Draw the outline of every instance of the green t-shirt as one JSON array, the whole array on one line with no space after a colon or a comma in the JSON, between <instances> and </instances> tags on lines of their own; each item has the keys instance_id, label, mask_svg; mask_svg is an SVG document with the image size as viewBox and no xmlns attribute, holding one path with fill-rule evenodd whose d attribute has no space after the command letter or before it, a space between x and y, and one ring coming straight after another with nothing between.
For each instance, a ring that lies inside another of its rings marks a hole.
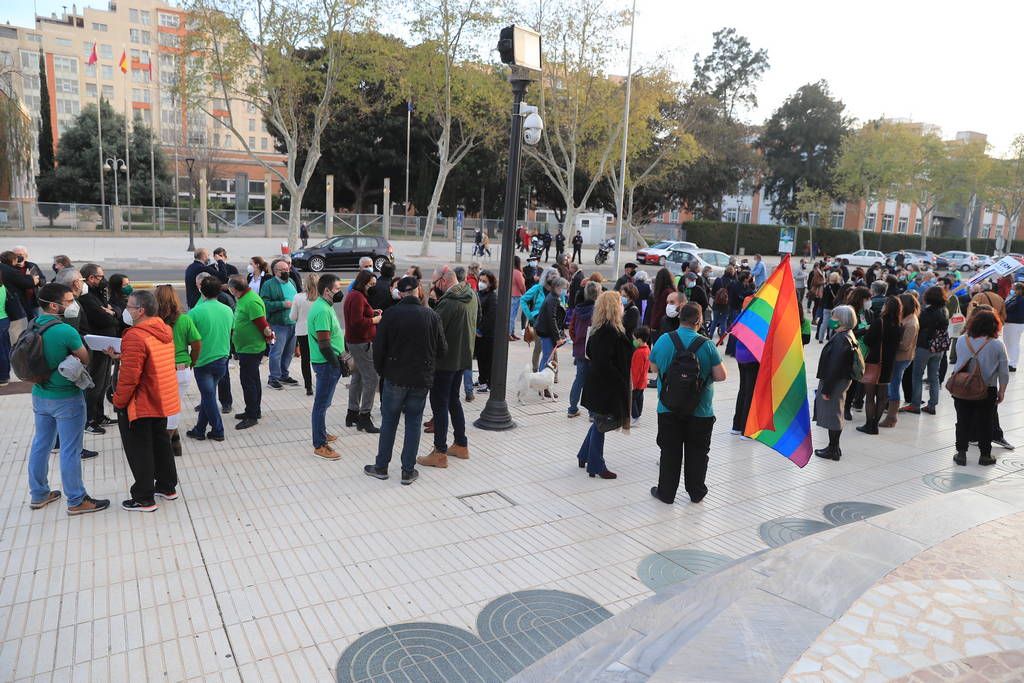
<instances>
[{"instance_id":1,"label":"green t-shirt","mask_svg":"<svg viewBox=\"0 0 1024 683\"><path fill-rule=\"evenodd\" d=\"M310 362L316 364L326 363L327 361L320 350L316 332L321 331L330 331L331 346L337 355L344 352L344 338L341 327L336 314L331 304L321 297L311 305L307 324L309 339Z\"/></svg>"},{"instance_id":2,"label":"green t-shirt","mask_svg":"<svg viewBox=\"0 0 1024 683\"><path fill-rule=\"evenodd\" d=\"M263 353L266 348L267 343L263 333L252 321L266 317L266 311L264 302L255 292L249 291L242 295L237 301L234 319L234 325L233 342L237 353L255 354Z\"/></svg>"},{"instance_id":3,"label":"green t-shirt","mask_svg":"<svg viewBox=\"0 0 1024 683\"><path fill-rule=\"evenodd\" d=\"M713 384L710 380L712 369L721 363L721 358L713 343L709 340L702 344L696 354L705 384L698 404L693 413L694 417L714 417L712 404L713 396ZM676 332L670 332L661 335L651 351L650 360L658 369L658 394L660 398L662 380L676 353L675 346L670 336ZM680 326L677 330L684 349L696 340L697 334L694 330ZM658 399L657 413L665 413L670 412Z\"/></svg>"},{"instance_id":4,"label":"green t-shirt","mask_svg":"<svg viewBox=\"0 0 1024 683\"><path fill-rule=\"evenodd\" d=\"M202 344L199 357L196 362L195 367L201 367L230 355L231 334L234 324L234 314L228 306L215 299L202 299L188 313L202 339Z\"/></svg>"},{"instance_id":5,"label":"green t-shirt","mask_svg":"<svg viewBox=\"0 0 1024 683\"><path fill-rule=\"evenodd\" d=\"M6 307L7 293L6 286L0 283L0 320L7 319L8 315L6 312Z\"/></svg>"},{"instance_id":6,"label":"green t-shirt","mask_svg":"<svg viewBox=\"0 0 1024 683\"><path fill-rule=\"evenodd\" d=\"M71 381L59 374L56 369L65 358L82 347L82 339L78 332L71 326L62 322L47 330L43 335L43 346L44 354L48 367L53 371L49 379L45 383L33 385L32 394L41 398L62 399L81 395L82 391ZM41 326L54 319L61 320L55 316L47 314L42 314L36 318L36 323Z\"/></svg>"},{"instance_id":7,"label":"green t-shirt","mask_svg":"<svg viewBox=\"0 0 1024 683\"><path fill-rule=\"evenodd\" d=\"M175 352L175 364L191 363L189 344L196 341L201 341L202 338L193 320L183 313L177 319L172 329Z\"/></svg>"}]
</instances>

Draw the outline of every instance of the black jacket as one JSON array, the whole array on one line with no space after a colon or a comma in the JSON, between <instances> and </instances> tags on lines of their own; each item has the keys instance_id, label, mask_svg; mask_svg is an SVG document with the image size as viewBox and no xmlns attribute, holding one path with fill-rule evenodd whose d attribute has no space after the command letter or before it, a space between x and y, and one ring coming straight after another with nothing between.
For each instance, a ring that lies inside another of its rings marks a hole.
<instances>
[{"instance_id":1,"label":"black jacket","mask_svg":"<svg viewBox=\"0 0 1024 683\"><path fill-rule=\"evenodd\" d=\"M624 308L623 317L623 324L627 338L632 338L635 331L640 324L640 310L632 301Z\"/></svg>"},{"instance_id":2,"label":"black jacket","mask_svg":"<svg viewBox=\"0 0 1024 683\"><path fill-rule=\"evenodd\" d=\"M584 407L597 413L615 416L623 426L628 426L630 418L631 396L631 379L630 375L633 346L626 336L620 333L610 325L606 324L592 331L586 345L587 355L590 360L590 366L583 389L581 402Z\"/></svg>"},{"instance_id":3,"label":"black jacket","mask_svg":"<svg viewBox=\"0 0 1024 683\"><path fill-rule=\"evenodd\" d=\"M433 384L437 361L447 353L447 344L440 318L434 311L420 303L417 297L404 297L386 311L377 327L373 348L374 369L385 379L398 386L418 388L430 388Z\"/></svg>"},{"instance_id":4,"label":"black jacket","mask_svg":"<svg viewBox=\"0 0 1024 683\"><path fill-rule=\"evenodd\" d=\"M948 326L948 315L945 306L926 306L921 312L919 316L919 332L916 347L921 348L928 349L934 335L938 331L945 331Z\"/></svg>"},{"instance_id":5,"label":"black jacket","mask_svg":"<svg viewBox=\"0 0 1024 683\"><path fill-rule=\"evenodd\" d=\"M382 311L386 310L396 303L392 296L390 279L381 277L377 279L375 284L367 293L367 298L371 307Z\"/></svg>"},{"instance_id":6,"label":"black jacket","mask_svg":"<svg viewBox=\"0 0 1024 683\"><path fill-rule=\"evenodd\" d=\"M863 339L868 348L868 352L865 359L865 363L881 363L881 369L879 383L884 384L889 382L892 378L893 368L903 329L898 325L892 325L881 318L876 318L869 327Z\"/></svg>"},{"instance_id":7,"label":"black jacket","mask_svg":"<svg viewBox=\"0 0 1024 683\"><path fill-rule=\"evenodd\" d=\"M548 292L542 304L534 327L537 335L558 340L563 336L565 312L561 305L560 298L552 292Z\"/></svg>"},{"instance_id":8,"label":"black jacket","mask_svg":"<svg viewBox=\"0 0 1024 683\"><path fill-rule=\"evenodd\" d=\"M185 274L185 278L186 301L189 309L193 308L197 303L201 296L196 281L196 277L201 273L205 272L215 276L219 279L220 275L216 265L207 265L195 260L186 268Z\"/></svg>"},{"instance_id":9,"label":"black jacket","mask_svg":"<svg viewBox=\"0 0 1024 683\"><path fill-rule=\"evenodd\" d=\"M29 305L27 292L35 287L32 277L24 274L17 267L0 263L0 278L8 291L8 316L13 320L23 319L31 309ZM16 316L11 314L20 310L21 314ZM12 298L16 301L17 307L13 306Z\"/></svg>"},{"instance_id":10,"label":"black jacket","mask_svg":"<svg viewBox=\"0 0 1024 683\"><path fill-rule=\"evenodd\" d=\"M479 309L477 330L481 337L487 339L495 338L495 325L497 301L496 293L489 289L478 293L479 303Z\"/></svg>"},{"instance_id":11,"label":"black jacket","mask_svg":"<svg viewBox=\"0 0 1024 683\"><path fill-rule=\"evenodd\" d=\"M817 377L821 382L821 393L831 396L845 380L852 379L853 355L856 344L849 333L833 335L823 349L818 363Z\"/></svg>"},{"instance_id":12,"label":"black jacket","mask_svg":"<svg viewBox=\"0 0 1024 683\"><path fill-rule=\"evenodd\" d=\"M119 328L119 318L103 309L108 303L97 293L91 290L77 298L81 311L79 318L79 329L82 334L91 334L107 336L118 336Z\"/></svg>"},{"instance_id":13,"label":"black jacket","mask_svg":"<svg viewBox=\"0 0 1024 683\"><path fill-rule=\"evenodd\" d=\"M835 306L840 305L836 302L836 298L842 286L838 284L826 284L823 289L822 304L822 308L832 310Z\"/></svg>"},{"instance_id":14,"label":"black jacket","mask_svg":"<svg viewBox=\"0 0 1024 683\"><path fill-rule=\"evenodd\" d=\"M215 262L214 266L217 272L217 276L223 284L227 284L229 277L240 274L239 273L238 269L234 266L227 262L219 260Z\"/></svg>"}]
</instances>

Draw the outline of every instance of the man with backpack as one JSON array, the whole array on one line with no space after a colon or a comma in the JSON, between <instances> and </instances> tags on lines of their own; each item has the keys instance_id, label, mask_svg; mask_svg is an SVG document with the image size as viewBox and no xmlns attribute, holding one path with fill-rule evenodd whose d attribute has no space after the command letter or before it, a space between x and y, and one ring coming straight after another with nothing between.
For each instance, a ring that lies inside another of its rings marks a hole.
<instances>
[{"instance_id":1,"label":"man with backpack","mask_svg":"<svg viewBox=\"0 0 1024 683\"><path fill-rule=\"evenodd\" d=\"M699 503L708 492L705 482L712 429L715 421L713 409L713 383L726 380L726 371L714 343L697 333L703 326L701 307L688 302L679 312L679 330L661 335L651 352L650 361L658 370L658 426L657 441L661 453L658 485L651 488L651 495L668 505L674 502L682 470L685 489L692 502Z\"/></svg>"},{"instance_id":2,"label":"man with backpack","mask_svg":"<svg viewBox=\"0 0 1024 683\"><path fill-rule=\"evenodd\" d=\"M81 457L86 416L86 407L82 389L58 372L57 367L71 355L84 365L89 362L89 355L77 330L63 322L64 310L74 302L72 292L65 285L50 283L40 288L37 294L42 312L17 342L12 352L12 365L20 378L33 382L32 399L35 427L28 460L28 474L32 509L39 509L61 498L61 491L50 490L48 482L49 453L59 435L61 480L67 499L69 516L101 511L109 507L109 500L92 499L86 492L82 478Z\"/></svg>"}]
</instances>

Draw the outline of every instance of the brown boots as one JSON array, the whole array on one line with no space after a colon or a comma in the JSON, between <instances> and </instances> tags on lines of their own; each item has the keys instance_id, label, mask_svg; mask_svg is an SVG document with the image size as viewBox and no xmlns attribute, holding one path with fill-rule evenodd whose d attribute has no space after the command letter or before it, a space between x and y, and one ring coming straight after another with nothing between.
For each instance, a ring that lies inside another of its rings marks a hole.
<instances>
[{"instance_id":1,"label":"brown boots","mask_svg":"<svg viewBox=\"0 0 1024 683\"><path fill-rule=\"evenodd\" d=\"M879 427L889 428L894 427L897 423L897 418L899 410L899 401L888 400L886 416L879 424Z\"/></svg>"},{"instance_id":2,"label":"brown boots","mask_svg":"<svg viewBox=\"0 0 1024 683\"><path fill-rule=\"evenodd\" d=\"M435 449L433 449L429 455L417 457L417 463L423 466L442 468L448 468L447 455Z\"/></svg>"},{"instance_id":3,"label":"brown boots","mask_svg":"<svg viewBox=\"0 0 1024 683\"><path fill-rule=\"evenodd\" d=\"M454 457L465 460L469 459L470 455L469 454L468 446L461 446L453 443L448 449L447 454Z\"/></svg>"}]
</instances>

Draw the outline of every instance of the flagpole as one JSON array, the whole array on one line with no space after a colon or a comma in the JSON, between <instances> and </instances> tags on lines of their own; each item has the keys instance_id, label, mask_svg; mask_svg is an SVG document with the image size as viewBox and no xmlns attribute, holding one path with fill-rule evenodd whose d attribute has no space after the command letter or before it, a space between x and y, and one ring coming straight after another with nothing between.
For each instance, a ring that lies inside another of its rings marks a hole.
<instances>
[{"instance_id":1,"label":"flagpole","mask_svg":"<svg viewBox=\"0 0 1024 683\"><path fill-rule=\"evenodd\" d=\"M125 140L126 146L125 157L126 179L126 202L128 214L128 218L127 222L129 231L132 227L131 220L131 185L130 138L130 131L131 117L128 106L128 91L130 87L128 75L131 65L125 48L123 51L123 58L127 63L128 68L122 72L125 78L124 97L125 119Z\"/></svg>"},{"instance_id":2,"label":"flagpole","mask_svg":"<svg viewBox=\"0 0 1024 683\"><path fill-rule=\"evenodd\" d=\"M103 168L104 164L102 133L102 85L100 77L101 69L96 59L92 64L96 69L97 94L98 98L97 103L98 149L99 153L99 171L100 187L101 209L101 223L105 229L107 226L107 216L105 198L105 181ZM95 55L96 44L94 43L93 50Z\"/></svg>"},{"instance_id":3,"label":"flagpole","mask_svg":"<svg viewBox=\"0 0 1024 683\"><path fill-rule=\"evenodd\" d=\"M151 122L149 134L150 140L149 150L150 154L151 188L151 195L153 228L155 231L157 222L156 199L156 194L155 190L156 186L154 152L154 126ZM150 83L153 79L152 58L150 55L149 70ZM160 93L159 88L159 80L156 84L157 102L159 102ZM155 119L153 107L150 105L151 119Z\"/></svg>"},{"instance_id":4,"label":"flagpole","mask_svg":"<svg viewBox=\"0 0 1024 683\"><path fill-rule=\"evenodd\" d=\"M620 185L618 194L616 198L617 224L613 274L618 276L620 265L620 257L623 247L622 243L624 219L623 215L626 183L627 161L630 105L632 78L632 63L636 5L636 0L633 0L630 18L630 38L627 65L627 73L622 133L621 157L620 164Z\"/></svg>"},{"instance_id":5,"label":"flagpole","mask_svg":"<svg viewBox=\"0 0 1024 683\"><path fill-rule=\"evenodd\" d=\"M405 176L405 200L404 215L406 218L409 214L409 167L411 131L411 119L412 105L411 100L407 100L407 138L406 153ZM403 220L403 229L406 225L405 219Z\"/></svg>"}]
</instances>

